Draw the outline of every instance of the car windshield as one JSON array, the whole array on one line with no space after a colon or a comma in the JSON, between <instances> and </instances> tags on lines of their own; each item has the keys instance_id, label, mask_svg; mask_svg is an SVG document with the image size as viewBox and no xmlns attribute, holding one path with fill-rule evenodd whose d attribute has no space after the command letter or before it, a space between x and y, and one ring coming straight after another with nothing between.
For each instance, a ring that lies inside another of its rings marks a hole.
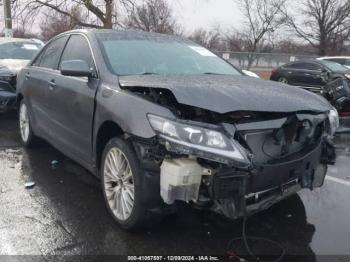
<instances>
[{"instance_id":1,"label":"car windshield","mask_svg":"<svg viewBox=\"0 0 350 262\"><path fill-rule=\"evenodd\" d=\"M165 38L149 39L102 39L101 41L103 50L107 61L114 73L118 75L150 75L154 74L159 75L199 75L204 74L241 75L241 73L226 62L208 50L193 43L189 42L184 42L177 40Z\"/></svg>"},{"instance_id":2,"label":"car windshield","mask_svg":"<svg viewBox=\"0 0 350 262\"><path fill-rule=\"evenodd\" d=\"M349 71L349 68L346 67L338 63L337 63L330 61L322 61L322 63L332 71L337 72L344 72Z\"/></svg>"},{"instance_id":3,"label":"car windshield","mask_svg":"<svg viewBox=\"0 0 350 262\"><path fill-rule=\"evenodd\" d=\"M12 59L25 60L29 60L33 58L36 53L40 50L41 46L40 44L27 42L7 42L9 43L4 43L0 44L0 59Z\"/></svg>"}]
</instances>

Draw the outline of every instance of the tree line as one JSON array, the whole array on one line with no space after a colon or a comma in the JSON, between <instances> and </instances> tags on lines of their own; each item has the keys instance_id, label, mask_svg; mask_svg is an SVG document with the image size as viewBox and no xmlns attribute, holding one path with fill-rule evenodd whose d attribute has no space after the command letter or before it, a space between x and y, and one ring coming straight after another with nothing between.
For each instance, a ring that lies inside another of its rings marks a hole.
<instances>
[{"instance_id":1,"label":"tree line","mask_svg":"<svg viewBox=\"0 0 350 262\"><path fill-rule=\"evenodd\" d=\"M79 28L105 28L130 29L178 35L186 37L212 50L221 51L249 52L249 63L254 62L254 53L261 52L291 53L323 55L338 55L347 53L350 49L349 41L350 31L350 0L231 0L236 2L244 15L243 25L238 28L223 32L218 25L211 28L200 28L189 34L185 32L176 17L172 8L166 0L14 0L13 5L13 11L17 24L14 34L19 37L38 37L46 41L59 33L69 30ZM30 29L39 16L41 20L39 36L34 35Z\"/></svg>"}]
</instances>

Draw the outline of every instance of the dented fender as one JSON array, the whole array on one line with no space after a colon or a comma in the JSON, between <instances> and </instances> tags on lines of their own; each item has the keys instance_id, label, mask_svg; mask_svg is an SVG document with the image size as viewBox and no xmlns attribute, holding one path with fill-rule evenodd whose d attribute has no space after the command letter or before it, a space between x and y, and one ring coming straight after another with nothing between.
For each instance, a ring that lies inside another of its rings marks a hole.
<instances>
[{"instance_id":1,"label":"dented fender","mask_svg":"<svg viewBox=\"0 0 350 262\"><path fill-rule=\"evenodd\" d=\"M98 127L106 121L112 121L119 125L124 132L131 135L144 138L151 138L156 135L149 123L147 119L147 114L149 113L159 115L170 118L175 118L171 111L162 106L153 103L126 91L117 88L113 88L106 86L102 86L98 92L96 99L97 103L96 112L95 126Z\"/></svg>"}]
</instances>

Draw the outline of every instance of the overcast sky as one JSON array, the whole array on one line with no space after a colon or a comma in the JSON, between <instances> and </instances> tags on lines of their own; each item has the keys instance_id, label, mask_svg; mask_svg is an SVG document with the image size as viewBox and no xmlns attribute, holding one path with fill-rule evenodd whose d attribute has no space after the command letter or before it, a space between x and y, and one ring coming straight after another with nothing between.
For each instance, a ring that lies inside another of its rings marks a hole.
<instances>
[{"instance_id":1,"label":"overcast sky","mask_svg":"<svg viewBox=\"0 0 350 262\"><path fill-rule=\"evenodd\" d=\"M198 28L202 28L209 29L215 26L219 25L221 29L225 31L234 27L239 28L242 21L242 15L237 5L237 0L167 0L169 4L173 7L175 17L184 28L185 32L189 33ZM3 31L3 7L0 5L0 31ZM34 29L38 29L38 27L34 25Z\"/></svg>"},{"instance_id":2,"label":"overcast sky","mask_svg":"<svg viewBox=\"0 0 350 262\"><path fill-rule=\"evenodd\" d=\"M173 6L176 17L179 21L184 27L186 31L192 31L197 28L203 27L204 28L208 28L216 25L220 25L223 30L230 29L235 26L238 27L242 22L242 14L240 10L237 5L237 0L167 0Z\"/></svg>"}]
</instances>

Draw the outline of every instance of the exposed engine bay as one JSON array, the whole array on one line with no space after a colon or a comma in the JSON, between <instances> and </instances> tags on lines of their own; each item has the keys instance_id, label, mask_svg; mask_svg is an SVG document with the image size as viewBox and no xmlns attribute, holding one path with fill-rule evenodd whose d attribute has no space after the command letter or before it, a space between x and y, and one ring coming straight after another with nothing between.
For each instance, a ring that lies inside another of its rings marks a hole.
<instances>
[{"instance_id":1,"label":"exposed engine bay","mask_svg":"<svg viewBox=\"0 0 350 262\"><path fill-rule=\"evenodd\" d=\"M223 123L241 123L250 122L256 119L259 119L259 121L279 118L279 117L283 117L286 115L283 113L265 113L259 112L241 111L233 113L221 114L208 110L196 107L178 103L176 98L170 90L158 88L132 87L128 87L128 90L145 98L151 101L161 105L171 110L175 115L184 120L188 120L214 124Z\"/></svg>"},{"instance_id":2,"label":"exposed engine bay","mask_svg":"<svg viewBox=\"0 0 350 262\"><path fill-rule=\"evenodd\" d=\"M329 139L329 123L327 114L315 112L297 112L291 113L242 111L222 114L188 105L180 104L170 90L153 88L137 87L128 87L128 90L144 98L167 108L177 117L179 125L200 123L203 128L215 128L232 140L239 142L236 149L246 156L245 165L238 161L232 161L209 152L204 153L161 135L149 145L139 144L141 159L153 160L160 168L160 193L163 200L167 205L172 205L179 201L191 203L196 207L210 209L233 219L242 216L243 211L239 204L242 198L246 198L249 214L267 208L278 201L304 188L312 189L322 186L327 170L327 164L334 164L335 158L334 148ZM198 131L191 131L190 138L199 141L203 140Z\"/></svg>"}]
</instances>

